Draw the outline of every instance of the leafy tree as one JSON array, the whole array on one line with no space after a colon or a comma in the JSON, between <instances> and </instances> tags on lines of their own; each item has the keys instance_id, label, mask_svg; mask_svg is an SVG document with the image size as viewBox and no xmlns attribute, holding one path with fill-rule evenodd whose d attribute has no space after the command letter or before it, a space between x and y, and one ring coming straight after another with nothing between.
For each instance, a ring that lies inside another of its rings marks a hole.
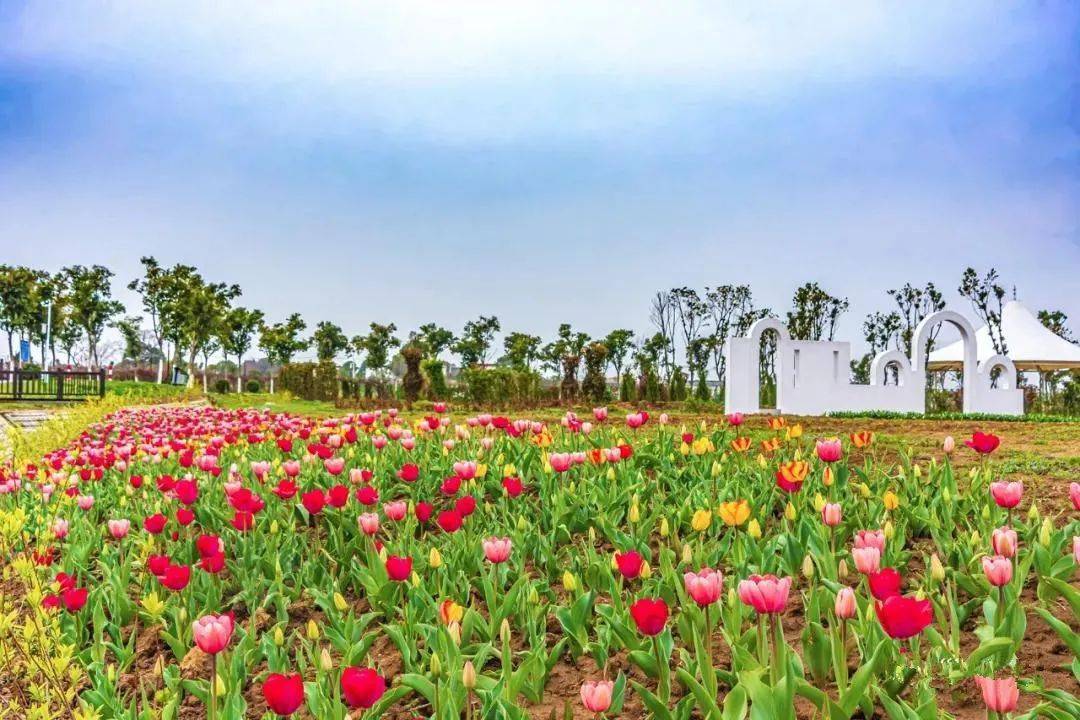
<instances>
[{"instance_id":1,"label":"leafy tree","mask_svg":"<svg viewBox=\"0 0 1080 720\"><path fill-rule=\"evenodd\" d=\"M397 329L395 324L382 325L374 322L370 324L370 332L365 336L358 336L353 339L352 344L357 353L366 353L365 365L367 369L378 375L388 366L390 358L390 348L400 346L400 341L393 334Z\"/></svg>"},{"instance_id":2,"label":"leafy tree","mask_svg":"<svg viewBox=\"0 0 1080 720\"><path fill-rule=\"evenodd\" d=\"M165 347L167 342L177 343L184 312L183 303L188 291L198 285L199 275L193 266L179 264L166 270L153 256L147 256L140 259L143 269L143 276L130 282L127 287L142 297L143 308L151 323L150 329L159 354L157 382L162 382L164 373Z\"/></svg>"},{"instance_id":3,"label":"leafy tree","mask_svg":"<svg viewBox=\"0 0 1080 720\"><path fill-rule=\"evenodd\" d=\"M1076 345L1077 340L1068 326L1068 317L1065 312L1058 310L1040 310L1037 314L1039 321L1047 328L1060 337ZM1056 396L1059 385L1064 381L1068 382L1070 373L1066 371L1039 371L1040 391L1042 396L1052 399ZM1076 386L1075 370L1071 383Z\"/></svg>"},{"instance_id":4,"label":"leafy tree","mask_svg":"<svg viewBox=\"0 0 1080 720\"><path fill-rule=\"evenodd\" d=\"M505 337L503 343L505 353L501 361L517 370L529 370L540 354L541 337L519 332L512 332Z\"/></svg>"},{"instance_id":5,"label":"leafy tree","mask_svg":"<svg viewBox=\"0 0 1080 720\"><path fill-rule=\"evenodd\" d=\"M699 337L693 339L687 349L688 360L693 369L694 393L695 398L702 401L708 400L710 395L706 377L708 361L715 338L711 337Z\"/></svg>"},{"instance_id":6,"label":"leafy tree","mask_svg":"<svg viewBox=\"0 0 1080 720\"><path fill-rule=\"evenodd\" d=\"M13 338L16 334L21 338L25 337L35 317L35 298L36 286L40 279L40 273L27 267L2 265L0 269L0 325L7 333L9 356L13 363L17 356L13 342Z\"/></svg>"},{"instance_id":7,"label":"leafy tree","mask_svg":"<svg viewBox=\"0 0 1080 720\"><path fill-rule=\"evenodd\" d=\"M616 378L621 378L627 357L632 348L634 334L632 330L624 329L614 329L602 341L607 348L609 361L613 368Z\"/></svg>"},{"instance_id":8,"label":"leafy tree","mask_svg":"<svg viewBox=\"0 0 1080 720\"><path fill-rule=\"evenodd\" d=\"M810 282L797 289L793 297L793 310L787 313L787 326L792 338L804 340L833 340L839 317L849 309L849 303L847 299L832 296L815 282Z\"/></svg>"},{"instance_id":9,"label":"leafy tree","mask_svg":"<svg viewBox=\"0 0 1080 720\"><path fill-rule=\"evenodd\" d=\"M748 285L723 285L706 290L705 300L712 325L709 346L713 368L719 382L722 386L726 378L726 356L725 351L727 340L732 334L743 335L750 325L743 322L753 310L752 293Z\"/></svg>"},{"instance_id":10,"label":"leafy tree","mask_svg":"<svg viewBox=\"0 0 1080 720\"><path fill-rule=\"evenodd\" d=\"M932 282L928 282L924 288L912 286L909 282L900 288L887 291L888 295L894 299L899 310L898 319L900 323L899 338L900 348L910 357L912 350L912 343L915 329L924 318L933 313L944 309L945 303L941 294ZM925 348L927 354L932 350L941 326L939 326L932 329Z\"/></svg>"},{"instance_id":11,"label":"leafy tree","mask_svg":"<svg viewBox=\"0 0 1080 720\"><path fill-rule=\"evenodd\" d=\"M902 318L897 312L884 313L876 312L867 316L863 324L863 331L864 337L869 347L869 351L858 360L851 360L851 371L855 382L866 384L870 383L870 368L874 357L879 353L888 349L890 344L899 345L902 329Z\"/></svg>"},{"instance_id":12,"label":"leafy tree","mask_svg":"<svg viewBox=\"0 0 1080 720\"><path fill-rule=\"evenodd\" d=\"M110 278L114 275L108 268L98 265L87 267L76 265L65 269L64 272L70 292L70 320L81 329L85 335L88 348L90 365L98 366L98 349L101 335L112 319L123 311L123 306L119 301L112 299Z\"/></svg>"},{"instance_id":13,"label":"leafy tree","mask_svg":"<svg viewBox=\"0 0 1080 720\"><path fill-rule=\"evenodd\" d=\"M1002 312L1006 291L999 283L999 275L993 267L981 278L973 268L969 267L964 271L958 291L961 296L969 299L975 313L987 326L992 343L996 353L1007 355L1007 347L1002 328Z\"/></svg>"},{"instance_id":14,"label":"leafy tree","mask_svg":"<svg viewBox=\"0 0 1080 720\"><path fill-rule=\"evenodd\" d=\"M319 362L333 361L339 353L346 351L350 346L349 340L339 326L329 321L322 321L317 324L308 344L314 347Z\"/></svg>"},{"instance_id":15,"label":"leafy tree","mask_svg":"<svg viewBox=\"0 0 1080 720\"><path fill-rule=\"evenodd\" d=\"M173 278L168 311L171 315L171 333L174 338L173 343L178 353L185 352L189 386L193 385L196 369L196 360L201 354L205 359L217 349L220 327L229 309L231 302L241 294L239 286L220 283L207 283L198 272L182 266Z\"/></svg>"},{"instance_id":16,"label":"leafy tree","mask_svg":"<svg viewBox=\"0 0 1080 720\"><path fill-rule=\"evenodd\" d=\"M456 339L452 332L433 323L425 323L416 331L410 333L409 342L415 344L421 348L428 358L437 358L454 344Z\"/></svg>"},{"instance_id":17,"label":"leafy tree","mask_svg":"<svg viewBox=\"0 0 1080 720\"><path fill-rule=\"evenodd\" d=\"M262 324L260 330L259 347L266 353L270 364L279 366L290 363L296 354L305 350L310 346L310 340L300 338L307 325L298 313L293 313L287 317L285 321L271 325Z\"/></svg>"},{"instance_id":18,"label":"leafy tree","mask_svg":"<svg viewBox=\"0 0 1080 720\"><path fill-rule=\"evenodd\" d=\"M401 354L405 362L406 368L402 384L406 400L410 405L418 399L423 386L423 376L420 368L423 357L423 351L418 344L408 344L402 349Z\"/></svg>"},{"instance_id":19,"label":"leafy tree","mask_svg":"<svg viewBox=\"0 0 1080 720\"><path fill-rule=\"evenodd\" d=\"M486 364L488 352L496 334L501 328L499 321L496 316L481 316L476 320L467 322L460 338L456 340L452 346L453 351L460 356L463 367L468 368L473 366Z\"/></svg>"},{"instance_id":20,"label":"leafy tree","mask_svg":"<svg viewBox=\"0 0 1080 720\"><path fill-rule=\"evenodd\" d=\"M156 348L144 341L145 332L141 326L142 318L135 316L122 318L113 325L119 331L124 342L124 348L121 359L139 363L157 360L158 356Z\"/></svg>"},{"instance_id":21,"label":"leafy tree","mask_svg":"<svg viewBox=\"0 0 1080 720\"><path fill-rule=\"evenodd\" d=\"M242 393L243 356L251 347L256 332L262 327L264 316L261 310L251 310L241 307L236 307L229 310L222 318L217 336L222 349L226 356L233 355L237 357L237 393Z\"/></svg>"}]
</instances>

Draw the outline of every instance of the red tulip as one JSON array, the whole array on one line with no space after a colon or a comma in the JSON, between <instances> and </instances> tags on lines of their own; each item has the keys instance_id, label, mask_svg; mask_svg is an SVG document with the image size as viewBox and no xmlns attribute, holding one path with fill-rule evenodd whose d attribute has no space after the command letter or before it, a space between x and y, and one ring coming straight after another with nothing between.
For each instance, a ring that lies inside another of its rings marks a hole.
<instances>
[{"instance_id":1,"label":"red tulip","mask_svg":"<svg viewBox=\"0 0 1080 720\"><path fill-rule=\"evenodd\" d=\"M347 667L342 673L340 682L343 695L349 707L366 709L371 707L382 697L386 690L386 682L374 669L366 668Z\"/></svg>"},{"instance_id":2,"label":"red tulip","mask_svg":"<svg viewBox=\"0 0 1080 720\"><path fill-rule=\"evenodd\" d=\"M989 454L995 451L1000 445L1000 438L994 434L984 433L976 431L970 440L965 441L965 445L974 450L980 454Z\"/></svg>"},{"instance_id":3,"label":"red tulip","mask_svg":"<svg viewBox=\"0 0 1080 720\"><path fill-rule=\"evenodd\" d=\"M326 502L326 496L323 491L318 489L306 492L302 495L302 504L309 514L316 515L320 513L324 507Z\"/></svg>"},{"instance_id":4,"label":"red tulip","mask_svg":"<svg viewBox=\"0 0 1080 720\"><path fill-rule=\"evenodd\" d=\"M437 523L443 531L450 533L454 532L461 528L462 524L462 516L455 510L447 510L439 513L437 519Z\"/></svg>"},{"instance_id":5,"label":"red tulip","mask_svg":"<svg viewBox=\"0 0 1080 720\"><path fill-rule=\"evenodd\" d=\"M158 513L146 518L144 521L144 529L151 534L160 534L164 529L167 519L164 515Z\"/></svg>"},{"instance_id":6,"label":"red tulip","mask_svg":"<svg viewBox=\"0 0 1080 720\"><path fill-rule=\"evenodd\" d=\"M304 687L302 678L300 674L283 675L275 673L268 676L263 684L262 693L267 705L271 711L278 715L286 716L290 715L302 706L304 701Z\"/></svg>"},{"instance_id":7,"label":"red tulip","mask_svg":"<svg viewBox=\"0 0 1080 720\"><path fill-rule=\"evenodd\" d=\"M894 595L881 602L876 603L875 609L880 623L887 634L894 639L906 639L917 635L933 622L933 611L930 599L920 600L900 595Z\"/></svg>"},{"instance_id":8,"label":"red tulip","mask_svg":"<svg viewBox=\"0 0 1080 720\"><path fill-rule=\"evenodd\" d=\"M408 579L412 570L412 558L396 556L391 555L386 559L385 568L390 580L399 582Z\"/></svg>"},{"instance_id":9,"label":"red tulip","mask_svg":"<svg viewBox=\"0 0 1080 720\"><path fill-rule=\"evenodd\" d=\"M60 598L66 611L70 613L76 613L84 607L87 601L88 595L88 589L84 588L69 588L62 592Z\"/></svg>"},{"instance_id":10,"label":"red tulip","mask_svg":"<svg viewBox=\"0 0 1080 720\"><path fill-rule=\"evenodd\" d=\"M398 471L397 476L402 480L406 482L413 482L417 480L419 476L419 469L417 465L411 463L407 463Z\"/></svg>"},{"instance_id":11,"label":"red tulip","mask_svg":"<svg viewBox=\"0 0 1080 720\"><path fill-rule=\"evenodd\" d=\"M159 579L162 585L174 592L178 592L186 588L190 580L191 572L190 566L182 565L169 565Z\"/></svg>"},{"instance_id":12,"label":"red tulip","mask_svg":"<svg viewBox=\"0 0 1080 720\"><path fill-rule=\"evenodd\" d=\"M514 498L518 497L523 492L523 483L518 477L510 476L504 478L502 482L502 486L509 497Z\"/></svg>"},{"instance_id":13,"label":"red tulip","mask_svg":"<svg viewBox=\"0 0 1080 720\"><path fill-rule=\"evenodd\" d=\"M654 636L659 634L664 630L669 614L668 604L661 598L644 598L636 601L630 608L630 614L636 625L639 632L648 636Z\"/></svg>"},{"instance_id":14,"label":"red tulip","mask_svg":"<svg viewBox=\"0 0 1080 720\"><path fill-rule=\"evenodd\" d=\"M886 567L877 572L874 572L867 575L868 583L873 597L878 600L884 600L895 595L899 595L902 582L902 578L898 571L893 568Z\"/></svg>"},{"instance_id":15,"label":"red tulip","mask_svg":"<svg viewBox=\"0 0 1080 720\"><path fill-rule=\"evenodd\" d=\"M640 574L644 565L644 561L641 555L633 549L624 553L615 553L615 559L617 567L621 575L627 579L636 579Z\"/></svg>"},{"instance_id":16,"label":"red tulip","mask_svg":"<svg viewBox=\"0 0 1080 720\"><path fill-rule=\"evenodd\" d=\"M339 484L331 487L327 494L327 501L332 507L341 508L347 504L349 496L349 491L347 487Z\"/></svg>"}]
</instances>

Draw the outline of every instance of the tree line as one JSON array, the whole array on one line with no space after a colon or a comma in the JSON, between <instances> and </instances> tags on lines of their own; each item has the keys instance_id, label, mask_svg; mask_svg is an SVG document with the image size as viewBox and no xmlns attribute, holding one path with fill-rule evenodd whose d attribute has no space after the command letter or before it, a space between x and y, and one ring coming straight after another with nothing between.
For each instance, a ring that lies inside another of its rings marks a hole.
<instances>
[{"instance_id":1,"label":"tree line","mask_svg":"<svg viewBox=\"0 0 1080 720\"><path fill-rule=\"evenodd\" d=\"M633 390L640 396L709 399L726 380L726 338L743 334L759 319L781 315L756 303L749 285L722 285L701 289L679 287L654 293L649 306L650 331L641 335L623 327L594 338L564 322L552 339L512 329L495 342L503 328L497 316L482 315L465 323L459 333L429 322L400 338L396 324L371 322L366 333L351 336L330 320L317 322L308 335L308 324L297 312L277 322L269 322L262 311L243 306L239 285L208 280L193 265L164 266L153 257L142 257L142 275L126 285L141 298L141 313L131 314L112 294L113 272L106 267L74 265L53 273L28 267L0 265L0 328L6 332L9 358L17 360L15 339L35 345L40 366L72 361L79 349L86 364L99 367L103 333L115 327L123 341L121 359L144 365L157 364L159 382L163 381L166 366L185 368L191 379L217 355L236 362L238 390L245 358L258 346L273 367L287 364L310 349L320 361L340 361L345 374L386 380L393 363L401 363L406 385L410 368L432 383L445 383L443 356L450 353L462 368L502 367L557 377L562 397L595 396L605 390L612 374L624 395ZM910 355L915 328L924 317L945 307L943 296L933 282L887 290L888 307L868 314L861 325L868 352L850 363L852 376L857 382L868 382L870 363L876 353L893 348ZM811 281L797 288L783 317L794 340L833 340L841 317L850 310L850 302ZM988 326L997 352L1008 352L1000 321L1006 292L995 268L983 274L967 267L956 290ZM1044 309L1038 316L1048 328L1072 341L1064 312ZM767 383L773 374L776 337L767 332L762 340L762 376ZM930 352L938 335L935 329L924 351Z\"/></svg>"}]
</instances>

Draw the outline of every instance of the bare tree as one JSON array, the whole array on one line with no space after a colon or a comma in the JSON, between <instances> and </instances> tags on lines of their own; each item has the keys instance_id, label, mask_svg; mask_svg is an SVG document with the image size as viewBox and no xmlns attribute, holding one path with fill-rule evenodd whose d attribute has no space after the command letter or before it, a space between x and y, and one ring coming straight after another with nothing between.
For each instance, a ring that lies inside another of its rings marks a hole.
<instances>
[{"instance_id":1,"label":"bare tree","mask_svg":"<svg viewBox=\"0 0 1080 720\"><path fill-rule=\"evenodd\" d=\"M1007 347L1002 328L1002 312L1006 291L998 282L1000 278L996 270L992 267L984 277L980 277L972 267L965 270L958 290L959 294L969 300L976 315L986 323L990 337L996 353L1007 354Z\"/></svg>"},{"instance_id":2,"label":"bare tree","mask_svg":"<svg viewBox=\"0 0 1080 720\"><path fill-rule=\"evenodd\" d=\"M899 311L898 318L901 324L898 337L898 348L910 356L912 349L912 342L915 329L923 319L933 313L944 309L945 305L942 295L931 281L922 288L913 286L907 282L903 287L886 291L896 303ZM932 350L941 328L939 325L931 329L925 349L927 354Z\"/></svg>"},{"instance_id":3,"label":"bare tree","mask_svg":"<svg viewBox=\"0 0 1080 720\"><path fill-rule=\"evenodd\" d=\"M704 329L709 317L707 304L702 300L695 289L686 287L672 289L670 294L675 305L676 313L682 333L689 378L694 379L699 373L700 369L695 360L701 357L700 352L696 353L691 351Z\"/></svg>"},{"instance_id":4,"label":"bare tree","mask_svg":"<svg viewBox=\"0 0 1080 720\"><path fill-rule=\"evenodd\" d=\"M741 326L752 309L752 294L748 285L723 285L711 289L707 288L705 299L712 325L712 331L709 344L713 367L719 382L722 386L726 377L726 357L725 350L728 337ZM747 323L745 328L741 328L743 334L749 328Z\"/></svg>"},{"instance_id":5,"label":"bare tree","mask_svg":"<svg viewBox=\"0 0 1080 720\"><path fill-rule=\"evenodd\" d=\"M676 304L671 292L667 291L658 291L652 301L650 312L650 320L657 329L665 344L663 350L658 359L664 371L665 382L669 382L675 361L674 334L677 311Z\"/></svg>"}]
</instances>

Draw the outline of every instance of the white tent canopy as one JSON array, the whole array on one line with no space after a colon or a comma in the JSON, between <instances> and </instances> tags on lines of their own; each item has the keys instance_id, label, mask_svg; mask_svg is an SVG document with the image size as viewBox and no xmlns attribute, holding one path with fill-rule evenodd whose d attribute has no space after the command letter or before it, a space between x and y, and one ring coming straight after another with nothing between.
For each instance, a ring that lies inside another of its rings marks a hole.
<instances>
[{"instance_id":1,"label":"white tent canopy","mask_svg":"<svg viewBox=\"0 0 1080 720\"><path fill-rule=\"evenodd\" d=\"M1001 326L1008 356L1019 371L1045 371L1076 368L1080 368L1080 346L1069 342L1046 328L1028 308L1018 301L1010 301L1003 307ZM928 368L932 370L960 368L963 361L963 339L929 353ZM978 363L996 354L987 325L976 331Z\"/></svg>"}]
</instances>

